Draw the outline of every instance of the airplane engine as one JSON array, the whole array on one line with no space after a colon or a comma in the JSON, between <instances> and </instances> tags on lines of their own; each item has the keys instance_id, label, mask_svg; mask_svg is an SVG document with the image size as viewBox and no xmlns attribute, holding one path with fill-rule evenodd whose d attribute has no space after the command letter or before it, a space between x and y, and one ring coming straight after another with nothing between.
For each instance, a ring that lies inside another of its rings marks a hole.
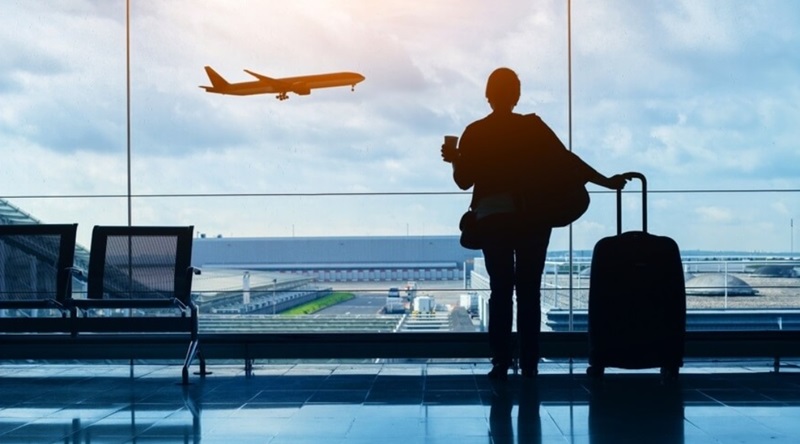
<instances>
[{"instance_id":1,"label":"airplane engine","mask_svg":"<svg viewBox=\"0 0 800 444\"><path fill-rule=\"evenodd\" d=\"M309 86L305 85L293 85L292 87L292 91L297 94L300 95L308 95L311 93L311 89Z\"/></svg>"}]
</instances>

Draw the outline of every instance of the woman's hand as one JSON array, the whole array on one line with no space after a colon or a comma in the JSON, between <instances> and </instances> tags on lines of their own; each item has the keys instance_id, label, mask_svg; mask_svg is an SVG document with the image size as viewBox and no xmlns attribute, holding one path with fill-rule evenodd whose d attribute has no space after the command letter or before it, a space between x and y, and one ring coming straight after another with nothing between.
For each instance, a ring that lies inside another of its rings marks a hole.
<instances>
[{"instance_id":1,"label":"woman's hand","mask_svg":"<svg viewBox=\"0 0 800 444\"><path fill-rule=\"evenodd\" d=\"M458 159L459 153L457 147L453 145L449 145L443 144L441 148L441 154L443 161L451 163Z\"/></svg>"},{"instance_id":2,"label":"woman's hand","mask_svg":"<svg viewBox=\"0 0 800 444\"><path fill-rule=\"evenodd\" d=\"M627 175L623 174L617 174L607 179L607 183L603 185L607 188L615 190L622 190L630 179L632 178Z\"/></svg>"}]
</instances>

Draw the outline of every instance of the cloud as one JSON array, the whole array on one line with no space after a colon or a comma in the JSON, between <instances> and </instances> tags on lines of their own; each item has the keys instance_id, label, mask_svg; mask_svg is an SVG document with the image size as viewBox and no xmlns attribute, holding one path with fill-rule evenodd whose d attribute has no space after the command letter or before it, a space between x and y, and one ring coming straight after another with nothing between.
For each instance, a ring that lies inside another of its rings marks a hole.
<instances>
[{"instance_id":1,"label":"cloud","mask_svg":"<svg viewBox=\"0 0 800 444\"><path fill-rule=\"evenodd\" d=\"M438 157L442 134L460 134L466 124L490 111L483 96L486 77L497 65L512 66L524 81L519 111L539 113L568 143L566 5L560 0L496 2L450 0L425 3L321 0L275 3L260 0L131 2L131 117L134 193L271 193L456 191L449 166ZM573 5L573 61L572 146L602 173L643 170L654 189L800 187L795 165L800 164L796 123L800 118L800 26L800 7L791 1L737 2L688 2L620 1L614 5L586 2ZM60 1L4 3L0 30L0 147L4 155L0 185L4 195L125 193L126 103L124 1ZM140 198L134 201L139 220L157 223L188 221L226 235L379 233L434 232L456 233L456 221L467 202L467 195L313 198L248 197ZM279 77L342 70L361 72L368 78L351 93L347 88L327 89L280 103L271 96L233 97L207 94L196 86L207 84L204 65L211 65L232 81L251 80L244 68ZM747 220L739 209L704 195L663 209L653 202L657 226L678 230L689 217L731 228L720 243L739 243L737 231ZM75 210L34 198L20 204L47 219L124 220L125 199L69 200ZM613 227L613 207L592 195L596 210L587 215L581 242L589 245ZM699 248L712 238L682 227L676 236ZM784 211L796 211L788 198ZM760 200L748 195L741 204Z\"/></svg>"},{"instance_id":2,"label":"cloud","mask_svg":"<svg viewBox=\"0 0 800 444\"><path fill-rule=\"evenodd\" d=\"M621 157L632 153L632 143L633 137L631 129L618 124L616 124L607 130L606 135L603 142L603 146L608 148L609 154L614 157Z\"/></svg>"},{"instance_id":3,"label":"cloud","mask_svg":"<svg viewBox=\"0 0 800 444\"><path fill-rule=\"evenodd\" d=\"M4 4L4 19L0 19L0 27L8 30L0 35L0 44L4 49L0 62L0 72L5 72L5 102L13 105L13 121L19 124L3 126L3 132L16 134L39 145L58 151L71 152L82 150L107 150L118 144L124 134L117 131L124 126L124 74L124 30L118 22L97 14L92 4L83 2L66 2L45 6L37 2Z\"/></svg>"},{"instance_id":4,"label":"cloud","mask_svg":"<svg viewBox=\"0 0 800 444\"><path fill-rule=\"evenodd\" d=\"M6 47L0 56L0 90L0 94L4 95L21 92L30 82L34 77L41 76L56 75L66 71L66 66L54 56L43 51L34 44L26 42L21 45Z\"/></svg>"},{"instance_id":5,"label":"cloud","mask_svg":"<svg viewBox=\"0 0 800 444\"><path fill-rule=\"evenodd\" d=\"M781 200L782 201L776 201L771 204L772 209L778 214L786 216L791 215L790 207L788 206L786 202Z\"/></svg>"},{"instance_id":6,"label":"cloud","mask_svg":"<svg viewBox=\"0 0 800 444\"><path fill-rule=\"evenodd\" d=\"M733 213L728 209L715 206L707 206L703 207L695 208L695 213L700 217L703 222L717 224L726 224L731 222L735 219Z\"/></svg>"},{"instance_id":7,"label":"cloud","mask_svg":"<svg viewBox=\"0 0 800 444\"><path fill-rule=\"evenodd\" d=\"M658 19L663 28L667 33L668 41L676 47L682 50L720 53L735 51L742 29L742 22L748 21L746 9L753 6L740 2L736 5L723 3L705 3L688 0L673 1L672 8L662 11Z\"/></svg>"}]
</instances>

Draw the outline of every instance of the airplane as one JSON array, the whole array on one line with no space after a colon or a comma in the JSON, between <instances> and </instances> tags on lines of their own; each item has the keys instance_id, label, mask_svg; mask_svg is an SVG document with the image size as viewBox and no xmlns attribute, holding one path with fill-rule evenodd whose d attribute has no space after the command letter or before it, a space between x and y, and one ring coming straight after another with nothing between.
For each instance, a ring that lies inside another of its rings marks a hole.
<instances>
[{"instance_id":1,"label":"airplane","mask_svg":"<svg viewBox=\"0 0 800 444\"><path fill-rule=\"evenodd\" d=\"M292 92L301 95L310 95L311 89L320 88L337 87L350 85L354 92L355 85L366 79L363 75L352 72L341 72L282 78L273 78L245 69L244 71L258 80L238 83L230 83L209 66L205 66L205 70L213 86L199 86L207 92L228 95L249 95L271 93L277 93L276 98L282 101L288 99L288 93Z\"/></svg>"}]
</instances>

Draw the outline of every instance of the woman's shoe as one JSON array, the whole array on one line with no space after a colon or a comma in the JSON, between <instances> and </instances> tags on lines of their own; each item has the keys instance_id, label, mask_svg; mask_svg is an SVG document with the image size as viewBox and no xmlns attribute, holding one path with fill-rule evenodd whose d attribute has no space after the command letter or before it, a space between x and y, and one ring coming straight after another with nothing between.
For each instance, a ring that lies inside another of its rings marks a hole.
<instances>
[{"instance_id":1,"label":"woman's shoe","mask_svg":"<svg viewBox=\"0 0 800 444\"><path fill-rule=\"evenodd\" d=\"M504 365L495 364L487 375L489 379L500 381L506 381L508 378L508 367Z\"/></svg>"}]
</instances>

